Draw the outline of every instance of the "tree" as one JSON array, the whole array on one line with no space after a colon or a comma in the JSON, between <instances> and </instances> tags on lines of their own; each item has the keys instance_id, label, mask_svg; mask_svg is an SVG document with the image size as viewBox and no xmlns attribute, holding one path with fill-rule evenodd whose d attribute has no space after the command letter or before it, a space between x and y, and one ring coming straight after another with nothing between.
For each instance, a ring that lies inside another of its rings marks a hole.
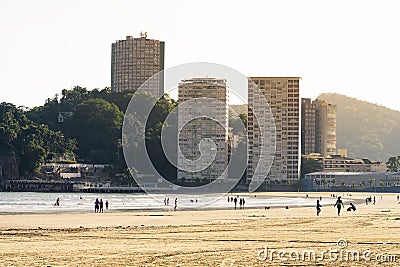
<instances>
[{"instance_id":1,"label":"tree","mask_svg":"<svg viewBox=\"0 0 400 267\"><path fill-rule=\"evenodd\" d=\"M387 164L389 172L398 172L400 167L400 156L394 157L396 156L393 156L389 158L386 164Z\"/></svg>"},{"instance_id":2,"label":"tree","mask_svg":"<svg viewBox=\"0 0 400 267\"><path fill-rule=\"evenodd\" d=\"M78 152L78 156L85 161L95 163L113 163L117 159L120 152L118 144L121 142L121 133L123 114L114 103L112 104L102 99L89 99L78 105L76 110L72 116L65 122L65 131L66 135L77 140L79 149Z\"/></svg>"},{"instance_id":3,"label":"tree","mask_svg":"<svg viewBox=\"0 0 400 267\"><path fill-rule=\"evenodd\" d=\"M302 155L301 160L301 177L302 179L306 177L304 176L309 173L321 171L323 170L322 162L321 164L318 160L311 158L310 158L304 155Z\"/></svg>"},{"instance_id":4,"label":"tree","mask_svg":"<svg viewBox=\"0 0 400 267\"><path fill-rule=\"evenodd\" d=\"M50 130L46 125L34 123L27 118L22 110L10 104L2 103L0 106L0 152L10 154L16 155L19 161L19 171L24 175L28 176L39 169L42 164L52 159L57 155L62 155L67 154L74 157L74 151L76 148L76 144L74 140L66 139L62 133Z\"/></svg>"}]
</instances>

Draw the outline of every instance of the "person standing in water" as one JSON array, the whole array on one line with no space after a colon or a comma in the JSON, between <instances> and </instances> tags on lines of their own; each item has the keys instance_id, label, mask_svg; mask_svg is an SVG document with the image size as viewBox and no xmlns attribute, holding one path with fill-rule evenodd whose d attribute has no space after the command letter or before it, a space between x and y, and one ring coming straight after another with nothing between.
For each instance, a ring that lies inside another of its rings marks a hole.
<instances>
[{"instance_id":1,"label":"person standing in water","mask_svg":"<svg viewBox=\"0 0 400 267\"><path fill-rule=\"evenodd\" d=\"M340 216L341 208L344 207L343 201L342 201L340 196L338 196L337 200L334 206L335 207L337 207L338 212L338 216Z\"/></svg>"},{"instance_id":2,"label":"person standing in water","mask_svg":"<svg viewBox=\"0 0 400 267\"><path fill-rule=\"evenodd\" d=\"M106 210L108 210L109 203L107 199L105 203Z\"/></svg>"},{"instance_id":3,"label":"person standing in water","mask_svg":"<svg viewBox=\"0 0 400 267\"><path fill-rule=\"evenodd\" d=\"M319 216L319 214L321 211L321 207L322 207L320 203L320 200L317 200L316 211L317 209L317 216Z\"/></svg>"},{"instance_id":4,"label":"person standing in water","mask_svg":"<svg viewBox=\"0 0 400 267\"><path fill-rule=\"evenodd\" d=\"M178 200L176 197L175 200L174 210L175 212L177 208L177 204Z\"/></svg>"}]
</instances>

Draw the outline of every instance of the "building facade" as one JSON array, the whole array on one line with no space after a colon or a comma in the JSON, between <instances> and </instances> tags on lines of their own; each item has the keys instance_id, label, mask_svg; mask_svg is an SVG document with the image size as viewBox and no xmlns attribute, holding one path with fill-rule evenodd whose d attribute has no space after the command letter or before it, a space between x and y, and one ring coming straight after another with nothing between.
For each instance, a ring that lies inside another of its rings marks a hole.
<instances>
[{"instance_id":1,"label":"building facade","mask_svg":"<svg viewBox=\"0 0 400 267\"><path fill-rule=\"evenodd\" d=\"M336 154L336 105L333 105L323 100L319 100L317 99L312 102L315 107L315 128L316 126L315 135L316 135L315 140L316 148L314 152L321 153L324 157Z\"/></svg>"},{"instance_id":2,"label":"building facade","mask_svg":"<svg viewBox=\"0 0 400 267\"><path fill-rule=\"evenodd\" d=\"M261 121L253 114L262 114L266 112L266 108L259 99L257 93L253 90L260 90L269 104L269 106L275 121L276 133L276 138L274 158L271 169L261 168L261 175L266 178L266 183L281 184L291 184L299 179L299 129L300 125L299 106L299 77L249 77L248 100L249 105L248 116L249 163L247 170L247 178L249 182L253 178L260 156L261 142L258 124L268 124L268 121Z\"/></svg>"},{"instance_id":3,"label":"building facade","mask_svg":"<svg viewBox=\"0 0 400 267\"><path fill-rule=\"evenodd\" d=\"M303 155L307 155L311 153L321 153L324 157L336 154L336 106L328 103L323 100L315 100L311 102L311 99L305 98L301 98L301 152Z\"/></svg>"},{"instance_id":4,"label":"building facade","mask_svg":"<svg viewBox=\"0 0 400 267\"><path fill-rule=\"evenodd\" d=\"M355 159L340 155L329 155L325 157L318 153L312 153L307 155L308 158L314 159L321 163L323 168L322 171L325 172L387 172L387 165L382 162L370 160L365 158L361 159Z\"/></svg>"},{"instance_id":5,"label":"building facade","mask_svg":"<svg viewBox=\"0 0 400 267\"><path fill-rule=\"evenodd\" d=\"M309 98L302 98L301 101L301 154L305 155L316 152L316 116L315 118L316 111L315 104L313 104Z\"/></svg>"},{"instance_id":6,"label":"building facade","mask_svg":"<svg viewBox=\"0 0 400 267\"><path fill-rule=\"evenodd\" d=\"M227 178L227 172L224 173L228 163L228 93L225 79L209 78L193 78L191 79L182 80L178 87L178 100L179 104L178 111L178 129L180 129L178 141L178 145L182 153L178 155L178 180L189 182L210 182L220 177ZM200 141L208 138L214 141L216 147L206 146L206 149L215 150L215 158L210 157L207 159L213 163L204 167L203 171L194 171L199 167L199 163L195 161L201 156L205 158L205 155L201 155L199 149ZM186 101L194 101L187 105L181 104Z\"/></svg>"},{"instance_id":7,"label":"building facade","mask_svg":"<svg viewBox=\"0 0 400 267\"><path fill-rule=\"evenodd\" d=\"M161 41L147 38L147 33L141 33L141 38L134 38L131 36L127 36L125 40L119 40L112 44L111 75L111 91L114 92L135 91L146 81L153 76L156 75L151 83L147 84L146 89L156 96L162 95L164 91L164 77L163 73L157 74L164 69L165 47L165 43Z\"/></svg>"}]
</instances>

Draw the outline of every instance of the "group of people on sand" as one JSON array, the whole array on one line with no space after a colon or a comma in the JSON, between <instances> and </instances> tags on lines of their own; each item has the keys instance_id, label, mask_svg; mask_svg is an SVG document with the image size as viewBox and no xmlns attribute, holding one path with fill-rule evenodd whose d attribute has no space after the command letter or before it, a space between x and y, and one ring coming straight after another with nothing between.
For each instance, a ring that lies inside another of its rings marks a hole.
<instances>
[{"instance_id":1,"label":"group of people on sand","mask_svg":"<svg viewBox=\"0 0 400 267\"><path fill-rule=\"evenodd\" d=\"M372 199L371 195L369 198L368 196L365 200L367 206L369 202L370 203L373 201L374 206L376 203L376 199L374 195L373 199Z\"/></svg>"},{"instance_id":2,"label":"group of people on sand","mask_svg":"<svg viewBox=\"0 0 400 267\"><path fill-rule=\"evenodd\" d=\"M240 209L244 209L245 202L245 198L240 198L239 196L235 197L229 197L228 195L228 202L233 202L234 204L234 208L236 211L237 207L238 201L239 203L239 207Z\"/></svg>"},{"instance_id":3,"label":"group of people on sand","mask_svg":"<svg viewBox=\"0 0 400 267\"><path fill-rule=\"evenodd\" d=\"M338 216L340 216L342 208L342 207L344 208L345 207L343 202L341 198L341 196L338 196L335 204L333 206L337 208ZM320 204L321 198L317 200L316 208L317 214L318 217L320 213L322 205ZM349 203L349 208L348 206L347 211L356 211L356 207L353 203Z\"/></svg>"},{"instance_id":4,"label":"group of people on sand","mask_svg":"<svg viewBox=\"0 0 400 267\"><path fill-rule=\"evenodd\" d=\"M102 199L99 200L97 197L94 203L95 205L95 213L103 213L104 211L103 206L104 208L104 204L106 208L106 210L108 210L109 204L108 200L105 201L105 204Z\"/></svg>"},{"instance_id":5,"label":"group of people on sand","mask_svg":"<svg viewBox=\"0 0 400 267\"><path fill-rule=\"evenodd\" d=\"M177 206L178 200L179 199L175 198L174 203L174 211L175 211L177 210ZM164 202L163 200L165 206L169 206L169 198L164 198ZM193 202L192 199L191 202ZM197 203L197 200L196 201Z\"/></svg>"}]
</instances>

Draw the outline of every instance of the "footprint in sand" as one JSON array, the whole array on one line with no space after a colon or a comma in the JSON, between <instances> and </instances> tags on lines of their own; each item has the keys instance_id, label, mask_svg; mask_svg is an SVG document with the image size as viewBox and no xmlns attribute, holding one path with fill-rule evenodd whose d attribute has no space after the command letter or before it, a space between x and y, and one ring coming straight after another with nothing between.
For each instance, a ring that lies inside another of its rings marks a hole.
<instances>
[{"instance_id":1,"label":"footprint in sand","mask_svg":"<svg viewBox=\"0 0 400 267\"><path fill-rule=\"evenodd\" d=\"M221 262L220 267L222 267L235 266L235 260L234 260L230 258L227 258L225 259Z\"/></svg>"}]
</instances>

